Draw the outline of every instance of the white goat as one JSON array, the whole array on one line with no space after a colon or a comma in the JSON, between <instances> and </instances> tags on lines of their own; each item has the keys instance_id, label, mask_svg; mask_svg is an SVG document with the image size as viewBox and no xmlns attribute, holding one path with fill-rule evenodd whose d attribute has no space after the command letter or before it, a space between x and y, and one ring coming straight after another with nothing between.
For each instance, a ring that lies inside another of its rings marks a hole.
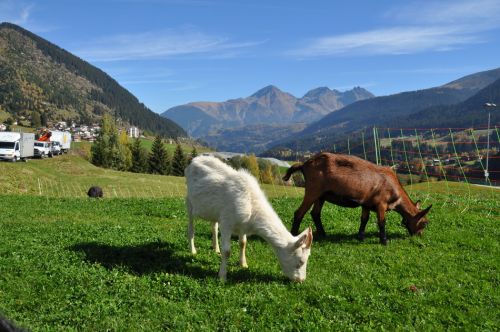
<instances>
[{"instance_id":1,"label":"white goat","mask_svg":"<svg viewBox=\"0 0 500 332\"><path fill-rule=\"evenodd\" d=\"M240 251L240 264L247 268L245 251L246 245L246 235L256 234L271 244L277 256L284 274L293 281L301 282L305 280L307 263L310 253L312 241L312 229L308 229L296 237L292 236L287 230L267 200L254 177L244 170L237 171L216 158L208 156L200 156L193 159L190 165L186 168L185 173L187 184L187 193L186 202L189 220L188 229L189 246L192 254L196 254L194 243L194 231L193 218L198 217L212 222L212 246L218 251L217 236L217 222L220 226L222 253L222 260L219 272L219 277L222 281L226 281L227 269L227 262L230 255L230 242L232 234L239 235Z\"/></svg>"}]
</instances>

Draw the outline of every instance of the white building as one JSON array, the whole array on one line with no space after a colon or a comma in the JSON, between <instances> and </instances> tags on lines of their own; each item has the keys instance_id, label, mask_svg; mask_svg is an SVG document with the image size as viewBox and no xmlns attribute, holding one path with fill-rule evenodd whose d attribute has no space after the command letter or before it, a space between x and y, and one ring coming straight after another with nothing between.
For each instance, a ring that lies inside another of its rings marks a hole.
<instances>
[{"instance_id":1,"label":"white building","mask_svg":"<svg viewBox=\"0 0 500 332\"><path fill-rule=\"evenodd\" d=\"M140 135L139 128L138 128L134 126L128 128L127 131L128 136L134 138L138 138Z\"/></svg>"}]
</instances>

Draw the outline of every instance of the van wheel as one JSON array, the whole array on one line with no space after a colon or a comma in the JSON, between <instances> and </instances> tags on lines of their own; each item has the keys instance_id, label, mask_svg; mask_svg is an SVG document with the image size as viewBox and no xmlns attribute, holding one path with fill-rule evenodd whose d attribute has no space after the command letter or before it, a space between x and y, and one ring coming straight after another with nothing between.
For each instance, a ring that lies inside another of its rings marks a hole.
<instances>
[{"instance_id":1,"label":"van wheel","mask_svg":"<svg viewBox=\"0 0 500 332\"><path fill-rule=\"evenodd\" d=\"M12 159L12 162L17 162L18 158L17 160L17 156L13 156L15 157Z\"/></svg>"}]
</instances>

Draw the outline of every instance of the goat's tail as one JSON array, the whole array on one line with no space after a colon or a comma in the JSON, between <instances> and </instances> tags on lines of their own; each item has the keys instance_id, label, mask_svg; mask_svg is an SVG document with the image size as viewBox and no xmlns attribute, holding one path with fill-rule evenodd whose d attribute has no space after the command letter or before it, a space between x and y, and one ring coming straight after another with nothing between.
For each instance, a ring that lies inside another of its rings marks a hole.
<instances>
[{"instance_id":1,"label":"goat's tail","mask_svg":"<svg viewBox=\"0 0 500 332\"><path fill-rule=\"evenodd\" d=\"M293 173L294 173L300 170L301 171L303 167L303 163L297 163L288 168L288 169L285 175L282 179L284 180L282 181L288 181Z\"/></svg>"}]
</instances>

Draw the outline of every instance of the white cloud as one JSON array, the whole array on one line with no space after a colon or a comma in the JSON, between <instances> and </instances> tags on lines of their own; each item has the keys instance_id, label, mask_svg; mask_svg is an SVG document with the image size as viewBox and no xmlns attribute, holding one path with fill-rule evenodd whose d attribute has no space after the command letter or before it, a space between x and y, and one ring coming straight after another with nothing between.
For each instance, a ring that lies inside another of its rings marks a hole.
<instances>
[{"instance_id":1,"label":"white cloud","mask_svg":"<svg viewBox=\"0 0 500 332\"><path fill-rule=\"evenodd\" d=\"M30 17L31 12L34 6L35 5L19 1L5 0L7 1L0 1L0 22L8 22L19 25L23 25L27 23Z\"/></svg>"},{"instance_id":2,"label":"white cloud","mask_svg":"<svg viewBox=\"0 0 500 332\"><path fill-rule=\"evenodd\" d=\"M492 25L497 26L500 24L498 17L500 14L500 1L496 0L476 0L474 1L464 0L458 1L428 1L423 6L421 2L415 3L410 3L398 8L394 8L386 13L385 17L395 19L401 22L408 22L426 24L477 24L485 28Z\"/></svg>"},{"instance_id":3,"label":"white cloud","mask_svg":"<svg viewBox=\"0 0 500 332\"><path fill-rule=\"evenodd\" d=\"M155 59L176 56L203 54L209 53L213 55L222 57L240 50L261 44L263 42L232 42L224 37L208 35L192 28L184 28L180 29L172 29L134 34L117 35L103 38L86 43L80 43L81 47L73 52L88 60L97 62L106 61L132 60L147 59Z\"/></svg>"},{"instance_id":4,"label":"white cloud","mask_svg":"<svg viewBox=\"0 0 500 332\"><path fill-rule=\"evenodd\" d=\"M487 42L482 33L500 27L500 1L488 0L479 0L474 2L461 0L463 1L414 3L390 10L385 16L385 22L389 22L390 26L359 32L321 37L310 40L302 47L288 52L289 55L305 58L323 56L362 55L401 54L410 54L428 51L440 52L454 50L472 44Z\"/></svg>"}]
</instances>

